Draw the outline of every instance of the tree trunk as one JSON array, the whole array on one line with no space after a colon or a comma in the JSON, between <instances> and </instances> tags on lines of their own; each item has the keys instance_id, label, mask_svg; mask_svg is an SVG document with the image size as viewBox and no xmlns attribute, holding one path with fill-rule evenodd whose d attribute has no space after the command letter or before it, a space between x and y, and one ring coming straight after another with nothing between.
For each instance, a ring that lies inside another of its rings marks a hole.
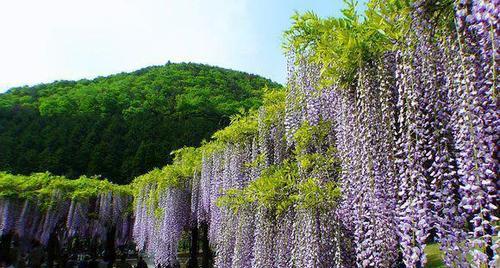
<instances>
[{"instance_id":1,"label":"tree trunk","mask_svg":"<svg viewBox=\"0 0 500 268\"><path fill-rule=\"evenodd\" d=\"M105 252L104 260L108 262L108 267L112 267L116 259L115 237L116 230L116 226L111 226L113 227L109 228L107 232Z\"/></svg>"},{"instance_id":2,"label":"tree trunk","mask_svg":"<svg viewBox=\"0 0 500 268\"><path fill-rule=\"evenodd\" d=\"M202 259L202 267L204 268L208 268L212 267L212 260L213 258L208 239L208 226L206 223L202 223L200 227L201 227L202 237L201 241L202 243L202 248L203 252Z\"/></svg>"},{"instance_id":3,"label":"tree trunk","mask_svg":"<svg viewBox=\"0 0 500 268\"><path fill-rule=\"evenodd\" d=\"M0 262L3 262L7 261L10 254L10 250L11 242L13 237L12 232L10 232L0 237Z\"/></svg>"},{"instance_id":4,"label":"tree trunk","mask_svg":"<svg viewBox=\"0 0 500 268\"><path fill-rule=\"evenodd\" d=\"M198 245L199 235L198 231L197 222L194 222L192 227L191 228L191 238L190 257L187 266L189 268L198 268L198 253L199 249Z\"/></svg>"}]
</instances>

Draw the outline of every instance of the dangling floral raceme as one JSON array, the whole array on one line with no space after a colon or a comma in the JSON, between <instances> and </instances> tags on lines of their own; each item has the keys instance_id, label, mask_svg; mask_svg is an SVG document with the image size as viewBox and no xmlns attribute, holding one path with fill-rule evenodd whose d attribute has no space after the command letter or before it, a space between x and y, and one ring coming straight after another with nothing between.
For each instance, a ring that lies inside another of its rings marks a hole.
<instances>
[{"instance_id":1,"label":"dangling floral raceme","mask_svg":"<svg viewBox=\"0 0 500 268\"><path fill-rule=\"evenodd\" d=\"M183 231L188 225L190 208L189 199L189 192L184 189L170 188L160 194L158 205L161 211L161 217L157 218L155 225L152 227L155 229L154 236L150 237L152 247L149 247L149 251L154 255L155 263L163 265L174 265L177 260L177 248Z\"/></svg>"},{"instance_id":2,"label":"dangling floral raceme","mask_svg":"<svg viewBox=\"0 0 500 268\"><path fill-rule=\"evenodd\" d=\"M235 218L238 222L235 228L234 255L232 259L232 263L231 267L239 268L244 267L251 267L254 256L254 228L255 230L254 208L250 207L239 211Z\"/></svg>"},{"instance_id":3,"label":"dangling floral raceme","mask_svg":"<svg viewBox=\"0 0 500 268\"><path fill-rule=\"evenodd\" d=\"M65 204L65 200L61 200L61 193L55 192L51 197L51 206L47 210L45 214L44 219L42 222L42 227L39 231L38 238L43 245L47 245L50 237L55 230L60 221L66 213L65 209L67 208L67 204Z\"/></svg>"},{"instance_id":4,"label":"dangling floral raceme","mask_svg":"<svg viewBox=\"0 0 500 268\"><path fill-rule=\"evenodd\" d=\"M137 250L149 252L153 254L155 253L155 247L157 240L156 238L155 240L156 230L155 226L156 220L154 213L154 208L151 200L148 200L148 195L153 193L155 190L155 185L148 184L147 186L140 190L139 194L135 198L135 202L133 234L133 238L136 245Z\"/></svg>"},{"instance_id":5,"label":"dangling floral raceme","mask_svg":"<svg viewBox=\"0 0 500 268\"><path fill-rule=\"evenodd\" d=\"M72 200L68 213L68 216L66 222L66 227L68 231L67 235L69 238L77 236L84 237L87 232L88 226L88 221L87 217L88 209L88 205L82 202L76 200Z\"/></svg>"},{"instance_id":6,"label":"dangling floral raceme","mask_svg":"<svg viewBox=\"0 0 500 268\"><path fill-rule=\"evenodd\" d=\"M288 87L289 91L287 95L286 108L285 125L287 145L290 146L293 144L293 136L295 132L296 132L300 125L301 111L298 107L298 101L295 97L299 92L299 86L296 80L295 59L293 51L287 55L287 67L288 83ZM259 138L263 136L260 132Z\"/></svg>"},{"instance_id":7,"label":"dangling floral raceme","mask_svg":"<svg viewBox=\"0 0 500 268\"><path fill-rule=\"evenodd\" d=\"M255 223L254 246L254 258L252 263L252 267L259 268L270 267L274 267L275 257L273 244L274 232L274 226L273 222L272 217L265 208L258 208L255 217Z\"/></svg>"},{"instance_id":8,"label":"dangling floral raceme","mask_svg":"<svg viewBox=\"0 0 500 268\"><path fill-rule=\"evenodd\" d=\"M465 1L458 3L456 16L460 53L461 74L458 78L461 94L457 97L460 104L457 108L457 118L461 124L455 128L457 139L457 147L460 152L458 160L458 172L462 180L462 186L463 197L461 201L462 206L471 219L470 223L473 227L472 236L469 240L475 265L487 264L492 265L498 257L497 249L498 245L493 245L493 236L498 234L498 218L495 214L497 210L498 188L497 180L498 168L498 140L499 118L497 94L498 88L498 49L499 41L498 32L499 4L495 1Z\"/></svg>"},{"instance_id":9,"label":"dangling floral raceme","mask_svg":"<svg viewBox=\"0 0 500 268\"><path fill-rule=\"evenodd\" d=\"M31 201L27 200L25 200L18 220L16 226L15 225L17 235L22 238L26 237L30 237L32 236L32 232L30 231L37 222L39 212L36 208L32 203ZM0 209L1 213L2 209Z\"/></svg>"},{"instance_id":10,"label":"dangling floral raceme","mask_svg":"<svg viewBox=\"0 0 500 268\"><path fill-rule=\"evenodd\" d=\"M0 236L6 235L7 234L11 232L15 227L18 215L18 205L15 200L0 200L0 216L1 214L0 223Z\"/></svg>"}]
</instances>

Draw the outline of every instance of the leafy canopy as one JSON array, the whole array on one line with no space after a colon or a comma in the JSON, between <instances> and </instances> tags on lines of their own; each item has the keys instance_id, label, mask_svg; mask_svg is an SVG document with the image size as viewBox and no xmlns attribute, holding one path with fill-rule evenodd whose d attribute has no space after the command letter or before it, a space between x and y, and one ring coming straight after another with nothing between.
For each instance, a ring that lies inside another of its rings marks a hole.
<instances>
[{"instance_id":1,"label":"leafy canopy","mask_svg":"<svg viewBox=\"0 0 500 268\"><path fill-rule=\"evenodd\" d=\"M53 175L47 172L43 173L34 173L30 175L15 175L3 172L0 172L0 199L29 200L37 202L46 207L53 201L53 197L56 195L61 199L67 199L86 200L97 197L100 193L107 193L111 192L120 195L133 195L130 186L126 185L119 185L113 184L106 180L96 177L87 177L83 176L77 179L68 179L62 176Z\"/></svg>"},{"instance_id":2,"label":"leafy canopy","mask_svg":"<svg viewBox=\"0 0 500 268\"><path fill-rule=\"evenodd\" d=\"M385 52L395 50L399 46L407 46L406 41L411 28L415 26L415 17L412 13L417 2L409 0L375 0L369 1L363 14L357 12L357 2L353 0L344 0L346 8L342 10L342 16L338 18L331 17L324 19L309 11L303 14L296 13L292 18L294 22L290 29L285 32L285 49L294 53L298 60L304 58L321 66L322 83L326 86L336 83L346 86L352 85L357 76L357 70L362 66L378 60ZM418 1L419 8L428 10L424 14L431 14L429 20L442 25L448 30L453 28L453 0L443 0L441 1Z\"/></svg>"}]
</instances>

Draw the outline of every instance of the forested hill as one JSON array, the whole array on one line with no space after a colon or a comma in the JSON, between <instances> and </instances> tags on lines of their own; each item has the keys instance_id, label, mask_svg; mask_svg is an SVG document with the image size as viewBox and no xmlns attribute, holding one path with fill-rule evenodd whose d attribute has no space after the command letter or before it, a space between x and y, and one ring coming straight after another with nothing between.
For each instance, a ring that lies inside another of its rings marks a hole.
<instances>
[{"instance_id":1,"label":"forested hill","mask_svg":"<svg viewBox=\"0 0 500 268\"><path fill-rule=\"evenodd\" d=\"M264 86L279 87L280 85L258 76L226 69L193 63L167 64L163 66L148 67L131 73L122 73L90 80L62 81L30 87L13 88L0 96L0 170L24 174L39 171L48 171L73 178L82 175L101 175L116 183L127 183L134 177L156 167L161 167L171 160L170 152L184 146L196 146L215 131L227 125L231 116L243 109L251 109L260 105Z\"/></svg>"}]
</instances>

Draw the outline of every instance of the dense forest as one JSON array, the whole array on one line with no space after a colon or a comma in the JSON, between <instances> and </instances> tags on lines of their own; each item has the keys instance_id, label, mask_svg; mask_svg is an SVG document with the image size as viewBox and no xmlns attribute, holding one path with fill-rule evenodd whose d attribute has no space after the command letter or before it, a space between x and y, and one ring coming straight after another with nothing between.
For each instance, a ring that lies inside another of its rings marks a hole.
<instances>
[{"instance_id":1,"label":"dense forest","mask_svg":"<svg viewBox=\"0 0 500 268\"><path fill-rule=\"evenodd\" d=\"M123 73L91 80L63 81L29 87L14 88L0 95L0 170L23 174L47 171L72 178L82 175L101 175L116 183L128 183L132 178L153 168L163 166L171 161L170 152L184 146L196 146L215 131L227 125L231 115L260 106L264 87L280 87L276 83L255 75L205 65L188 63L175 64L169 63L163 66L148 67L131 73Z\"/></svg>"}]
</instances>

